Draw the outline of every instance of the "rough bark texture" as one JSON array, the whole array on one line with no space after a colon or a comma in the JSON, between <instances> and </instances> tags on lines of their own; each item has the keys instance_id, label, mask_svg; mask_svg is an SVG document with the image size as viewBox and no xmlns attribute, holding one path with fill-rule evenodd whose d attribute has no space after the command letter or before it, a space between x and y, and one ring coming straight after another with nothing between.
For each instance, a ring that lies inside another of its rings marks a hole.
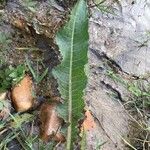
<instances>
[{"instance_id":1,"label":"rough bark texture","mask_svg":"<svg viewBox=\"0 0 150 150\"><path fill-rule=\"evenodd\" d=\"M108 13L100 11L96 7L91 9L90 28L89 26L90 40L89 61L90 69L89 80L89 84L87 89L86 96L87 105L90 107L93 114L97 120L97 130L89 132L87 139L92 142L87 142L87 149L95 149L94 145L96 145L95 141L106 142L102 147L102 150L123 150L128 149L122 139L122 137L126 139L127 136L133 134L133 138L135 133L131 133L132 128L130 124L131 119L125 110L122 105L130 96L130 94L124 86L117 82L115 82L107 76L107 71L111 70L116 71L127 81L132 81L134 77L132 76L134 75L138 77L142 76L146 76L148 81L149 79L146 74L150 72L149 38L148 31L150 30L150 26L148 24L150 7L149 6L150 2L143 0L132 1L128 0L124 0L117 2L111 1L107 1L102 5L107 6L113 10L113 13ZM113 97L112 93L116 93L117 96ZM139 146L133 145L137 148ZM145 85L144 81L142 84Z\"/></svg>"},{"instance_id":2,"label":"rough bark texture","mask_svg":"<svg viewBox=\"0 0 150 150\"><path fill-rule=\"evenodd\" d=\"M56 3L56 2L45 1L37 2L37 4L35 7L35 13L34 11L30 11L27 7L24 6L24 2L21 0L17 1L13 0L15 1L8 0L8 1L5 8L6 17L6 21L16 27L26 31L30 33L32 27L36 32L38 34L42 34L48 37L49 38L54 38L55 34L60 27L64 22L66 17L66 12L64 8Z\"/></svg>"}]
</instances>

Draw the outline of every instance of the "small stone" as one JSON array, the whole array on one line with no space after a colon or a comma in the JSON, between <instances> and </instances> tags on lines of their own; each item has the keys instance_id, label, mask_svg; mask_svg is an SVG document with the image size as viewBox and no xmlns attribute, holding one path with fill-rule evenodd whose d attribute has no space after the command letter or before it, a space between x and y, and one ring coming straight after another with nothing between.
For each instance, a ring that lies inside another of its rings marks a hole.
<instances>
[{"instance_id":1,"label":"small stone","mask_svg":"<svg viewBox=\"0 0 150 150\"><path fill-rule=\"evenodd\" d=\"M12 98L12 101L14 105L17 112L23 112L29 110L31 107L32 109L33 103L32 87L32 83L33 85L31 78L29 76L25 76L21 81L20 83L15 86L12 90L11 94Z\"/></svg>"}]
</instances>

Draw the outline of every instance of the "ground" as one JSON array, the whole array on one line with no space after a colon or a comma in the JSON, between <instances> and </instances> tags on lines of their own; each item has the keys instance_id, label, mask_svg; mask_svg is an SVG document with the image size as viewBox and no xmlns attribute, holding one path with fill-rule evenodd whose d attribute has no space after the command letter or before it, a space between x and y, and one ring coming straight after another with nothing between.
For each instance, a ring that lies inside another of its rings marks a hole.
<instances>
[{"instance_id":1,"label":"ground","mask_svg":"<svg viewBox=\"0 0 150 150\"><path fill-rule=\"evenodd\" d=\"M105 150L124 150L128 149L141 150L147 150L150 148L149 113L150 102L149 83L150 61L149 56L150 52L149 31L150 31L149 22L150 3L145 0L129 0L115 1L107 0L100 5L96 5L90 1L89 4L89 35L90 37L88 54L89 60L88 85L85 91L85 98L86 106L91 113L96 124L96 126L88 131L86 137L86 150L96 150L100 149ZM23 130L27 130L30 134L33 133L33 136L28 136L28 146L35 141L34 147L46 149L45 145L35 144L39 142L36 137L39 133L39 126L40 124L38 116L40 104L50 99L59 97L59 94L57 90L57 84L51 74L51 69L60 62L59 52L54 39L55 34L58 30L68 19L68 6L61 3L56 3L54 2L50 4L48 0L31 4L21 1L9 0L0 7L2 16L0 28L0 32L7 35L9 40L5 40L6 44L2 47L6 50L1 52L0 56L8 66L16 66L20 64L24 64L28 60L31 64L33 68L37 68L37 72L44 72L47 67L49 72L39 84L37 84L35 78L35 95L38 100L35 107L28 113L35 114L34 119L22 126ZM25 136L21 134L20 139L16 138L16 139L8 143L10 149L22 149L23 145L22 141ZM8 131L4 132L0 130L0 139L7 138ZM63 149L62 146L57 145L55 149ZM15 113L14 108L12 108L11 113ZM94 1L98 4L100 1ZM18 133L16 131L15 137Z\"/></svg>"}]
</instances>

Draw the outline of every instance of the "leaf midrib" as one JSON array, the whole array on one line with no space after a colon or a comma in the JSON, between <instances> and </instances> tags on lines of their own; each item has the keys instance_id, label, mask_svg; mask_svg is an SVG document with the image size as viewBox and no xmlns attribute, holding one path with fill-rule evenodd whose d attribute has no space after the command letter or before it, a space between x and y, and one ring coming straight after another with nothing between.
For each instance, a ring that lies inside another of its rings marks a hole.
<instances>
[{"instance_id":1,"label":"leaf midrib","mask_svg":"<svg viewBox=\"0 0 150 150\"><path fill-rule=\"evenodd\" d=\"M73 23L72 30L73 28L72 32L71 41L71 47L70 62L69 77L69 95L68 110L68 121L70 124L68 128L67 135L67 150L70 150L71 146L71 141L72 125L72 72L73 56L73 52L74 48L73 50L74 39L75 27L76 23L76 19L77 13L75 13Z\"/></svg>"}]
</instances>

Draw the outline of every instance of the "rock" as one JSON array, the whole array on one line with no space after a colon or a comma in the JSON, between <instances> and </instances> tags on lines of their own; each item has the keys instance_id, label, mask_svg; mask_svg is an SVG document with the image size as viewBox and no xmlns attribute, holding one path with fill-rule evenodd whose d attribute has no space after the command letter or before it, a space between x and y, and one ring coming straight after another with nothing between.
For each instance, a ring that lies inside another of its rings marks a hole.
<instances>
[{"instance_id":1,"label":"rock","mask_svg":"<svg viewBox=\"0 0 150 150\"><path fill-rule=\"evenodd\" d=\"M42 140L45 141L53 140L59 142L64 142L65 140L64 136L59 132L61 127L62 121L63 120L59 118L57 113L56 110L56 103L48 104L50 103L45 103L41 106L40 115L40 119L42 124L41 125L41 135L40 135Z\"/></svg>"},{"instance_id":2,"label":"rock","mask_svg":"<svg viewBox=\"0 0 150 150\"><path fill-rule=\"evenodd\" d=\"M14 105L17 112L23 112L29 110L31 107L32 109L33 104L33 100L32 89L33 84L31 78L29 76L25 76L20 82L20 83L15 86L12 90L11 93L12 101Z\"/></svg>"}]
</instances>

